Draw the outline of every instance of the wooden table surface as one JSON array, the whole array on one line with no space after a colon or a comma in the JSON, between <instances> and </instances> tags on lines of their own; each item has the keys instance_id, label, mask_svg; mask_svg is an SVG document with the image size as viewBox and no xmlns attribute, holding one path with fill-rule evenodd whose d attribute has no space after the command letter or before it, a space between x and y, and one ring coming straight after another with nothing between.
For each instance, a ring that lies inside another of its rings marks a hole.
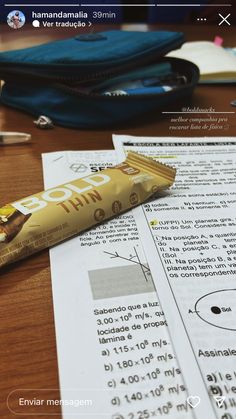
<instances>
[{"instance_id":1,"label":"wooden table surface","mask_svg":"<svg viewBox=\"0 0 236 419\"><path fill-rule=\"evenodd\" d=\"M59 389L55 334L48 250L1 270L0 295L0 396L1 400L0 411L0 418L12 418L16 416L8 410L6 401L10 392L18 388L23 389ZM138 125L120 129L110 130L88 131L68 129L57 127L53 130L43 131L35 127L32 116L2 106L0 112L0 130L29 132L32 136L32 142L28 145L1 147L0 152L0 205L20 199L43 189L41 153L63 150L105 149L112 148L111 136L114 130L117 134L129 134L142 136L168 136L175 135L169 130L170 118L158 115L151 121L139 121ZM46 42L50 40L74 36L75 30L35 29L25 26L19 34L5 26L2 32L3 50L25 47ZM236 98L235 88L228 86L197 86L191 106L202 108L208 108L213 107L217 111L229 112L235 109L229 103ZM214 36L220 34L224 39L225 45L233 46L235 39L235 31L233 27L203 26L190 26L158 26L158 29L183 30L186 34L187 40L213 40ZM204 135L219 136L232 136L236 134L235 114L229 116L228 128L224 131L216 130L208 133L200 130L175 132L177 136L200 136ZM54 390L53 396L59 398L59 390ZM59 409L56 417L60 417ZM30 415L26 418L36 417Z\"/></svg>"}]
</instances>

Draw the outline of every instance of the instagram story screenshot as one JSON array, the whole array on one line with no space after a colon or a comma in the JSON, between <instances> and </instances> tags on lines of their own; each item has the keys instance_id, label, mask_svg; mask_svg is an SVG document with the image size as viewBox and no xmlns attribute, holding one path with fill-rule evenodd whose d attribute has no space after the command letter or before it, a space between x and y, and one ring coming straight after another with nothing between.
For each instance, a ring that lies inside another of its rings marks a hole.
<instances>
[{"instance_id":1,"label":"instagram story screenshot","mask_svg":"<svg viewBox=\"0 0 236 419\"><path fill-rule=\"evenodd\" d=\"M0 318L0 418L117 419L236 419L236 0L108 0L74 1L0 0Z\"/></svg>"}]
</instances>

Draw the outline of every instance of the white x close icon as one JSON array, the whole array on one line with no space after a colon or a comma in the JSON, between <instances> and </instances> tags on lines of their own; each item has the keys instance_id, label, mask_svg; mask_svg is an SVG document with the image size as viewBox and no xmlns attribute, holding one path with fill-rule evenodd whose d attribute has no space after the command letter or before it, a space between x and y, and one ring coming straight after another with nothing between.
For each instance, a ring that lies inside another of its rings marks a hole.
<instances>
[{"instance_id":1,"label":"white x close icon","mask_svg":"<svg viewBox=\"0 0 236 419\"><path fill-rule=\"evenodd\" d=\"M219 24L220 27L221 23L222 25L224 21L226 23L230 26L231 26L230 21L229 23L227 19L230 17L231 14L229 13L226 17L222 16L219 12L219 16L220 16L222 20Z\"/></svg>"}]
</instances>

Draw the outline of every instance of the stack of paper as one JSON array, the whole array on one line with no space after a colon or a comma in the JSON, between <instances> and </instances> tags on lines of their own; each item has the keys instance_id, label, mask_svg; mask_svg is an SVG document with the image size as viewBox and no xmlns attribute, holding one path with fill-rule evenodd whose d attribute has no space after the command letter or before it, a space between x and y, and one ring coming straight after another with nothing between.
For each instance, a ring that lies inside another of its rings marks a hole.
<instances>
[{"instance_id":1,"label":"stack of paper","mask_svg":"<svg viewBox=\"0 0 236 419\"><path fill-rule=\"evenodd\" d=\"M194 63L199 67L200 71L200 83L229 83L236 82L236 56L221 47L216 45L212 42L202 41L198 41L196 42L188 42L184 44L180 49L172 51L166 55L169 57L173 57L178 58L185 59Z\"/></svg>"},{"instance_id":2,"label":"stack of paper","mask_svg":"<svg viewBox=\"0 0 236 419\"><path fill-rule=\"evenodd\" d=\"M151 138L124 136L113 136L117 156L114 151L84 152L62 152L43 154L43 160L45 184L47 188L87 175L91 171L95 173L122 160L128 151L136 151L176 167L177 175L174 187L132 211L127 212L80 235L50 250L54 306L63 419L80 418L138 419L167 417L171 419L219 419L236 417L236 371L235 367L236 299L235 277L236 273L236 180L235 176L236 154L236 138Z\"/></svg>"}]
</instances>

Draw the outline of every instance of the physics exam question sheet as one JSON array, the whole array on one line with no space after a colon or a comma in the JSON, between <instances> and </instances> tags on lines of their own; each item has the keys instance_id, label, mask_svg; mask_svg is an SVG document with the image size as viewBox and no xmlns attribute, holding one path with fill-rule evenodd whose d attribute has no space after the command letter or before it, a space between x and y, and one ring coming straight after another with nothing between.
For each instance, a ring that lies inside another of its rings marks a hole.
<instances>
[{"instance_id":1,"label":"physics exam question sheet","mask_svg":"<svg viewBox=\"0 0 236 419\"><path fill-rule=\"evenodd\" d=\"M167 323L153 282L152 277L140 239L133 213L130 211L49 250L50 251L51 271L60 384L63 418L67 419L75 415L79 418L142 419L146 418L195 419L195 409L187 402L188 394L170 338ZM45 187L50 188L54 186L101 170L116 163L115 151L83 152L52 152L43 155L43 163ZM83 407L80 401L87 401Z\"/></svg>"},{"instance_id":2,"label":"physics exam question sheet","mask_svg":"<svg viewBox=\"0 0 236 419\"><path fill-rule=\"evenodd\" d=\"M236 138L165 138L121 136L114 136L113 140L120 161L124 158L126 153L132 150L146 155L177 168L176 181L170 191L166 191L133 211L141 240L159 297L166 316L171 336L186 384L191 395L200 397L201 401L195 412L197 417L214 417L207 398L210 400L216 415L221 419L235 419L236 413L236 230ZM199 416L200 408L204 409Z\"/></svg>"}]
</instances>

